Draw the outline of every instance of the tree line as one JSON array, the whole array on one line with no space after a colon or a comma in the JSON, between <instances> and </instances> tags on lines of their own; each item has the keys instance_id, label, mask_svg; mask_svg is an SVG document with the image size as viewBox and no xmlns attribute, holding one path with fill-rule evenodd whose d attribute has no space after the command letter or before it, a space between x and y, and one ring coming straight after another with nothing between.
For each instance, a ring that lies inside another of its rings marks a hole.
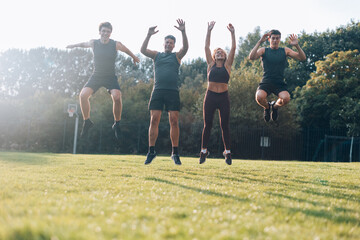
<instances>
[{"instance_id":1,"label":"tree line","mask_svg":"<svg viewBox=\"0 0 360 240\"><path fill-rule=\"evenodd\" d=\"M261 128L265 126L280 136L288 138L305 128L324 128L344 131L350 136L360 136L360 78L359 73L360 23L352 21L346 25L322 32L308 33L302 32L299 36L299 44L306 54L307 60L301 63L288 58L288 67L285 72L285 79L293 100L289 105L281 110L280 127L265 125L262 116L262 109L255 103L254 96L258 84L262 77L262 69L260 60L252 62L247 59L248 54L263 34L259 26L253 32L244 37L239 38L235 60L229 84L229 91L231 102L231 126L240 126L244 128ZM70 102L78 102L77 98L81 89L93 71L92 52L84 49L64 50L52 48L38 48L30 50L12 49L0 53L0 125L6 129L6 123L26 120L50 122L64 121L64 107ZM134 67L131 59L119 54L116 61L116 73L119 78L123 99L122 125L148 126L149 122L148 102L153 86L153 71L152 60L141 56L141 63ZM207 65L203 57L182 63L180 69L180 95L181 101L180 120L181 134L180 143L183 147L195 145L200 146L201 132L193 133L194 126L202 127L202 105L207 83L206 76ZM97 123L111 126L113 121L112 104L107 92L103 89L91 97L92 119ZM124 128L128 143L140 140L132 137L134 129ZM7 148L7 133L2 132L0 148ZM49 142L57 135L38 133L45 135ZM21 136L16 136L13 141L20 141ZM168 137L157 141L170 141ZM287 46L284 36L282 45ZM214 135L218 127L214 126ZM161 121L167 122L164 116ZM15 128L12 133L17 132Z\"/></svg>"}]
</instances>

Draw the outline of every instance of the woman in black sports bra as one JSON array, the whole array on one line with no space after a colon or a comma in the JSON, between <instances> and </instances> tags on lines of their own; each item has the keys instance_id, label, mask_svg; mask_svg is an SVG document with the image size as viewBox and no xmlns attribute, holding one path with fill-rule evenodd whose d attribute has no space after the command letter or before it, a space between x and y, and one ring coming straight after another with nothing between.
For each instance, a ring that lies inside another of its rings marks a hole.
<instances>
[{"instance_id":1,"label":"woman in black sports bra","mask_svg":"<svg viewBox=\"0 0 360 240\"><path fill-rule=\"evenodd\" d=\"M228 84L230 76L232 63L234 59L236 47L235 34L235 29L231 23L227 27L231 34L232 45L228 57L224 50L220 48L216 48L211 55L210 46L210 42L211 32L216 22L213 21L208 24L208 29L206 37L205 48L206 60L208 65L207 70L208 85L206 94L204 99L203 108L204 127L202 135L202 143L199 162L201 164L205 162L206 158L209 154L207 148L210 137L211 130L215 111L219 110L220 123L222 132L222 136L225 150L223 154L228 165L232 164L230 149L230 130L229 126L230 114L230 104L228 92Z\"/></svg>"}]
</instances>

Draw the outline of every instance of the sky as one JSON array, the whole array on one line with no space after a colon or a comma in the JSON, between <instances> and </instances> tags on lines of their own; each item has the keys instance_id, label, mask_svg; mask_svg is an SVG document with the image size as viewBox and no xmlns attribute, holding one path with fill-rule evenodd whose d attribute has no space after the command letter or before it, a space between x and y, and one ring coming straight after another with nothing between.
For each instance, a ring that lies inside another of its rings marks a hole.
<instances>
[{"instance_id":1,"label":"sky","mask_svg":"<svg viewBox=\"0 0 360 240\"><path fill-rule=\"evenodd\" d=\"M200 57L205 58L204 45L208 22L212 21L216 22L211 39L211 49L218 47L225 48L231 45L230 31L225 27L231 22L235 27L236 41L240 37L244 37L258 26L264 32L273 29L277 29L281 31L283 39L292 33L299 34L304 31L308 33L321 32L348 24L351 20L360 21L360 0L304 0L300 1L278 0L258 0L254 1L232 0L183 0L179 1L165 0L101 0L96 1L84 0L14 0L3 3L0 9L0 25L1 33L0 53L10 48L27 49L41 47L65 49L67 45L99 38L98 26L100 22L108 21L112 23L113 27L111 38L121 42L135 54L141 56L140 48L146 36L149 27L157 26L158 33L151 37L148 48L152 50L163 51L163 40L166 35L173 34L177 39L174 51L178 51L182 45L181 34L173 25L177 25L176 19L180 18L185 21L187 34L189 42L189 50L184 59L189 60Z\"/></svg>"}]
</instances>

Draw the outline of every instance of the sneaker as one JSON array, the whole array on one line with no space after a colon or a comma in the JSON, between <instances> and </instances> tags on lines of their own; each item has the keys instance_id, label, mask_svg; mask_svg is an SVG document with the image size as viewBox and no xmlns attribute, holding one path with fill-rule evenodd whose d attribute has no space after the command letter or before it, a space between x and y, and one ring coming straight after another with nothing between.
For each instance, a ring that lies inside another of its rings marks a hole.
<instances>
[{"instance_id":1,"label":"sneaker","mask_svg":"<svg viewBox=\"0 0 360 240\"><path fill-rule=\"evenodd\" d=\"M178 154L173 154L171 157L171 158L174 162L176 165L181 165L182 164L180 160L180 158Z\"/></svg>"},{"instance_id":2,"label":"sneaker","mask_svg":"<svg viewBox=\"0 0 360 240\"><path fill-rule=\"evenodd\" d=\"M114 129L116 139L119 140L120 140L120 124L117 122L115 122L112 127L113 131Z\"/></svg>"},{"instance_id":3,"label":"sneaker","mask_svg":"<svg viewBox=\"0 0 360 240\"><path fill-rule=\"evenodd\" d=\"M264 109L264 115L263 113L264 117L265 122L269 122L270 121L270 117L271 107L270 103L267 104L269 104L269 108L268 109Z\"/></svg>"},{"instance_id":4,"label":"sneaker","mask_svg":"<svg viewBox=\"0 0 360 240\"><path fill-rule=\"evenodd\" d=\"M206 153L200 152L200 155L199 164L203 164L206 160L206 157L209 156L209 152L207 151Z\"/></svg>"},{"instance_id":5,"label":"sneaker","mask_svg":"<svg viewBox=\"0 0 360 240\"><path fill-rule=\"evenodd\" d=\"M227 153L227 155L224 151L223 154L224 158L225 156L225 160L226 164L231 165L232 163L231 153Z\"/></svg>"},{"instance_id":6,"label":"sneaker","mask_svg":"<svg viewBox=\"0 0 360 240\"><path fill-rule=\"evenodd\" d=\"M146 159L144 163L146 165L150 164L153 160L153 158L154 160L156 156L156 152L152 153L148 152L146 158Z\"/></svg>"},{"instance_id":7,"label":"sneaker","mask_svg":"<svg viewBox=\"0 0 360 240\"><path fill-rule=\"evenodd\" d=\"M274 106L276 102L274 101L273 100L270 104L271 112L271 118L274 122L275 121L278 119L278 109L275 109Z\"/></svg>"},{"instance_id":8,"label":"sneaker","mask_svg":"<svg viewBox=\"0 0 360 240\"><path fill-rule=\"evenodd\" d=\"M86 137L90 129L93 127L94 123L89 119L87 121L86 119L83 123L82 129L80 135L81 139L82 138Z\"/></svg>"}]
</instances>

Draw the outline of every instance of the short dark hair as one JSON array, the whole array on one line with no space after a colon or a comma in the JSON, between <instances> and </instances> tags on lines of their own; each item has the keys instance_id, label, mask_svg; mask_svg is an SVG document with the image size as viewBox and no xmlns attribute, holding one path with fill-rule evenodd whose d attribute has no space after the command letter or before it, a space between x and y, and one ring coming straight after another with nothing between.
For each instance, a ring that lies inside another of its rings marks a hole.
<instances>
[{"instance_id":1,"label":"short dark hair","mask_svg":"<svg viewBox=\"0 0 360 240\"><path fill-rule=\"evenodd\" d=\"M270 36L273 35L280 35L281 37L281 32L278 30L273 29L273 30L270 31Z\"/></svg>"},{"instance_id":2,"label":"short dark hair","mask_svg":"<svg viewBox=\"0 0 360 240\"><path fill-rule=\"evenodd\" d=\"M168 35L165 37L165 41L166 39L170 39L174 40L174 43L176 43L176 38L172 35Z\"/></svg>"},{"instance_id":3,"label":"short dark hair","mask_svg":"<svg viewBox=\"0 0 360 240\"><path fill-rule=\"evenodd\" d=\"M112 27L111 23L107 22L102 22L101 24L100 22L99 28L99 32L100 32L102 27L108 28L111 29L112 32Z\"/></svg>"}]
</instances>

